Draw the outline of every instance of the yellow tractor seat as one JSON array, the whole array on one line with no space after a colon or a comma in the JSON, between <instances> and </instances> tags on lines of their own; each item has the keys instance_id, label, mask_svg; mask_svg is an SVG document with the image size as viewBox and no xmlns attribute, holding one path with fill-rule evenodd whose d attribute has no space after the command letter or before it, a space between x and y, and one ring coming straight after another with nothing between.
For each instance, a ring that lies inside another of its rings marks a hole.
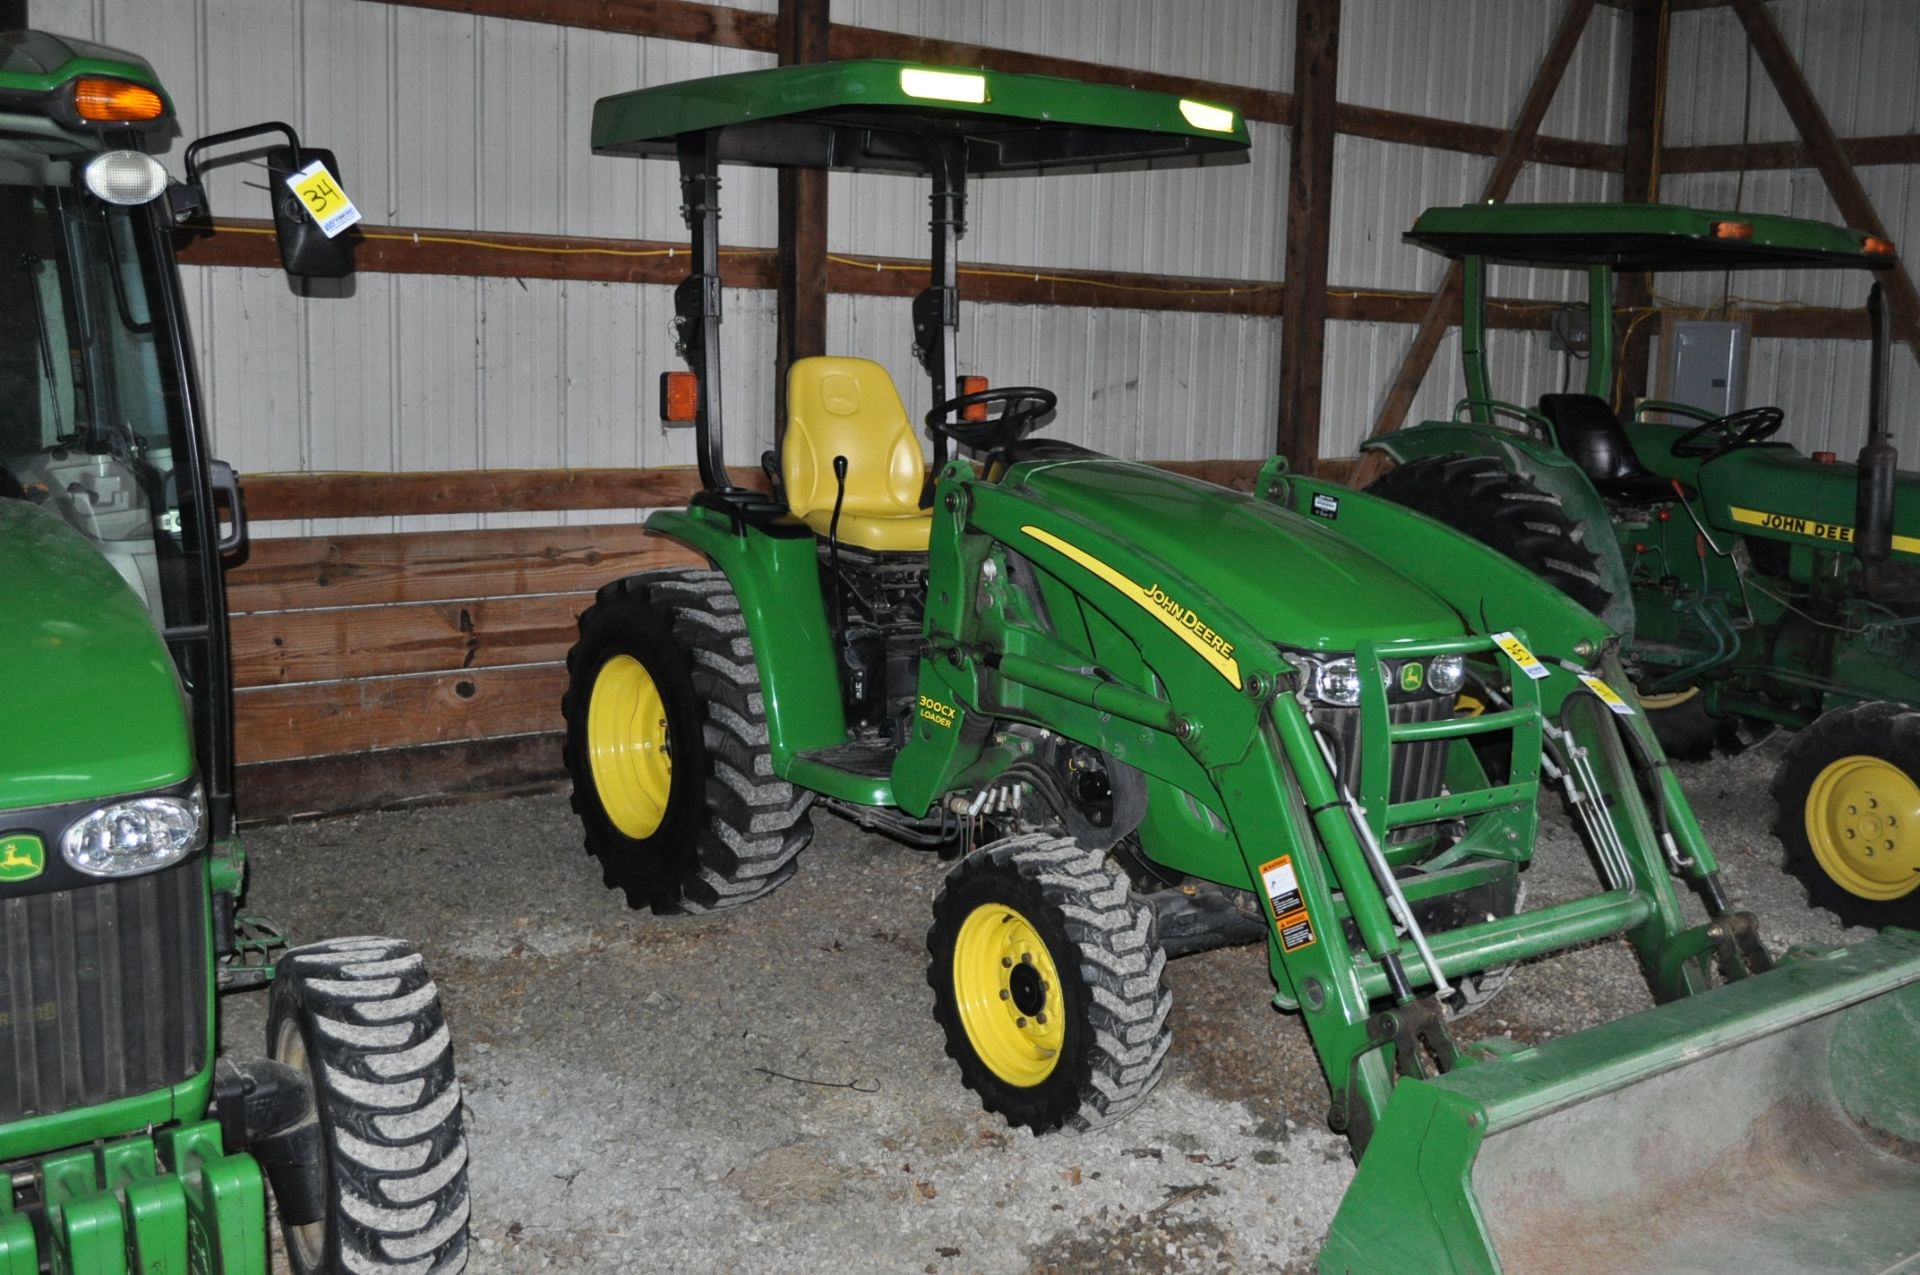
<instances>
[{"instance_id":1,"label":"yellow tractor seat","mask_svg":"<svg viewBox=\"0 0 1920 1275\"><path fill-rule=\"evenodd\" d=\"M918 507L925 474L924 454L900 397L885 367L866 359L823 356L795 360L788 376L788 421L782 447L782 475L789 509L822 538L829 534L838 488L834 467L835 457L846 457L845 491L837 530L839 543L880 552L926 551L932 515Z\"/></svg>"}]
</instances>

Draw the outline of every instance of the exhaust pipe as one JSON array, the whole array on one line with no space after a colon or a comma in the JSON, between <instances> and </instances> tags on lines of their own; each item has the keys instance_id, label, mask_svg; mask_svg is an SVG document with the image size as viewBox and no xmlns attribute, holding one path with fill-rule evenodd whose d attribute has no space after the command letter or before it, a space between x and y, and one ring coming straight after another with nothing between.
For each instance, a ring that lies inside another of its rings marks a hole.
<instances>
[{"instance_id":1,"label":"exhaust pipe","mask_svg":"<svg viewBox=\"0 0 1920 1275\"><path fill-rule=\"evenodd\" d=\"M1881 284L1874 284L1868 300L1871 341L1868 441L1859 453L1854 544L1854 553L1861 566L1866 596L1876 596L1878 568L1890 558L1897 451L1891 441L1887 421L1887 369L1889 346L1888 324Z\"/></svg>"}]
</instances>

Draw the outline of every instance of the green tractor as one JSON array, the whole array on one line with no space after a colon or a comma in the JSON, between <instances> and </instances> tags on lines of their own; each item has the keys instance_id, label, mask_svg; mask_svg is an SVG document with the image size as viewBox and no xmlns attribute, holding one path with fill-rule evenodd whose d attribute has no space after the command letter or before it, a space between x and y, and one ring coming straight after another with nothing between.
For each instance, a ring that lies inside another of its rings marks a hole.
<instances>
[{"instance_id":1,"label":"green tractor","mask_svg":"<svg viewBox=\"0 0 1920 1275\"><path fill-rule=\"evenodd\" d=\"M1688 757L1737 747L1778 725L1795 731L1773 785L1788 865L1815 901L1850 924L1920 926L1920 557L1920 474L1898 472L1886 420L1887 325L1876 285L1869 298L1872 362L1868 438L1854 465L1770 440L1784 421L1779 407L1758 406L1723 415L1687 404L1647 399L1623 417L1609 403L1617 369L1612 291L1616 272L1818 268L1895 269L1892 244L1820 221L1656 205L1511 205L1428 209L1407 237L1464 264L1463 351L1467 393L1450 421L1428 421L1365 443L1400 463L1368 489L1466 532L1532 569L1604 618L1624 639L1624 665L1669 752ZM1584 393L1545 394L1533 408L1497 399L1489 374L1484 300L1489 263L1581 270L1588 278L1592 338Z\"/></svg>"},{"instance_id":2,"label":"green tractor","mask_svg":"<svg viewBox=\"0 0 1920 1275\"><path fill-rule=\"evenodd\" d=\"M268 1269L265 1182L271 1184L294 1272L462 1270L467 1208L459 1091L437 994L418 955L396 939L350 938L284 950L269 926L239 912L245 860L233 826L231 710L221 561L244 548L244 525L233 470L209 458L170 234L166 172L147 150L174 124L168 97L148 64L129 54L40 32L0 33L0 592L8 614L0 633L9 727L0 738L0 1256L3 1273L263 1273ZM276 125L205 139L187 151L188 185L173 190L173 210L205 205L195 177L202 148L273 132L288 136L267 153L283 255L291 272L340 275L349 261L284 182L332 160ZM216 992L268 986L268 1057L216 1058Z\"/></svg>"},{"instance_id":3,"label":"green tractor","mask_svg":"<svg viewBox=\"0 0 1920 1275\"><path fill-rule=\"evenodd\" d=\"M957 252L971 179L1234 160L1248 147L1244 121L1212 103L1059 79L874 60L755 71L604 97L593 113L596 151L676 160L693 247L677 300L679 342L692 371L665 377L663 404L693 418L703 491L647 524L709 562L609 582L581 618L563 708L574 805L607 884L655 913L700 912L753 901L788 879L822 809L951 858L928 933L934 1013L962 1079L988 1110L1035 1132L1103 1126L1144 1101L1168 1055L1168 957L1249 938L1267 943L1277 1006L1302 1014L1360 1169L1320 1261L1326 1271L1466 1271L1606 1267L1619 1229L1657 1207L1660 1225L1638 1228L1651 1270L1710 1247L1716 1269L1839 1255L1870 1270L1920 1250L1920 1165L1891 1151L1920 1139L1913 1069L1879 1066L1920 1046L1920 935L1901 933L1771 968L1748 916L1729 910L1715 863L1599 620L1510 560L1417 514L1268 463L1250 495L1028 434L1056 409L1043 387L986 387L957 377ZM731 478L722 446L718 177L725 162L906 174L931 179L931 282L913 305L913 343L931 389L932 475L891 376L864 358L804 357L791 366L780 450L763 458L770 494ZM1533 1048L1456 1039L1451 1020L1491 995L1513 962L1624 934L1663 1007ZM1575 900L1517 911L1519 878L1535 847L1543 786L1565 792L1590 843L1597 889ZM1829 1172L1782 1192L1703 1193L1691 1185L1727 1163L1742 1183L1784 1165L1746 1161L1753 1138L1817 1139ZM1507 740L1511 761L1487 770L1474 743ZM1707 919L1689 924L1679 887L1698 894ZM1490 705L1476 717L1457 707L1466 688Z\"/></svg>"}]
</instances>

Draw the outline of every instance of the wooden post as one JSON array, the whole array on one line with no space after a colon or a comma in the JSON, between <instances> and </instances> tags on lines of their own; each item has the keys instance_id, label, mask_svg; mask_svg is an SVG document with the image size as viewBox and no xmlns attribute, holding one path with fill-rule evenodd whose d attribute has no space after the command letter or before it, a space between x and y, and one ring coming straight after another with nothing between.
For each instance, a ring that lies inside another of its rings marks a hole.
<instances>
[{"instance_id":1,"label":"wooden post","mask_svg":"<svg viewBox=\"0 0 1920 1275\"><path fill-rule=\"evenodd\" d=\"M1637 0L1631 23L1622 201L1630 204L1659 201L1660 120L1655 106L1663 97L1665 70L1666 6L1663 0ZM1649 321L1636 322L1652 305L1651 272L1622 272L1616 277L1615 312L1627 317L1628 337L1616 352L1617 410L1624 411L1647 392L1647 368L1655 326ZM1592 315L1591 323L1605 322L1604 316Z\"/></svg>"},{"instance_id":2,"label":"wooden post","mask_svg":"<svg viewBox=\"0 0 1920 1275\"><path fill-rule=\"evenodd\" d=\"M1300 469L1310 470L1320 454L1321 404L1327 307L1328 260L1333 186L1333 161L1341 0L1298 0L1293 85L1293 126L1286 228L1281 356L1280 416L1277 424L1276 449Z\"/></svg>"},{"instance_id":3,"label":"wooden post","mask_svg":"<svg viewBox=\"0 0 1920 1275\"><path fill-rule=\"evenodd\" d=\"M1591 13L1595 0L1571 0L1482 195L1484 201L1497 202L1505 198L1522 168L1541 121L1559 85ZM1440 287L1433 295L1373 429L1378 434L1399 429L1424 378L1461 296L1462 268L1458 261L1451 263ZM1377 452L1364 454L1348 481L1350 486L1363 487L1385 470L1389 462Z\"/></svg>"},{"instance_id":4,"label":"wooden post","mask_svg":"<svg viewBox=\"0 0 1920 1275\"><path fill-rule=\"evenodd\" d=\"M782 168L778 174L778 220L776 379L773 436L777 454L786 419L786 377L793 360L825 353L827 286L826 224L827 216L827 174L821 170ZM779 65L795 65L827 60L830 25L828 0L780 0L777 31Z\"/></svg>"},{"instance_id":5,"label":"wooden post","mask_svg":"<svg viewBox=\"0 0 1920 1275\"><path fill-rule=\"evenodd\" d=\"M1732 0L1732 5L1762 63L1807 146L1843 218L1852 227L1883 239L1890 239L1831 126L1780 33L1761 0ZM1920 360L1920 294L1904 265L1878 272L1889 300L1896 332Z\"/></svg>"}]
</instances>

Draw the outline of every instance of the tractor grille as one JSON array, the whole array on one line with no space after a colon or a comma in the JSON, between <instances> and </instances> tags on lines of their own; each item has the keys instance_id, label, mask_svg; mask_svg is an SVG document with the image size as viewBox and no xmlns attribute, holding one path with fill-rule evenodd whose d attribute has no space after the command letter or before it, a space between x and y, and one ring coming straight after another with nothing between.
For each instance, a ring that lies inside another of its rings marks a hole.
<instances>
[{"instance_id":1,"label":"tractor grille","mask_svg":"<svg viewBox=\"0 0 1920 1275\"><path fill-rule=\"evenodd\" d=\"M1433 740L1394 744L1389 802L1398 803L1439 796L1444 778L1448 740ZM1312 721L1326 732L1340 767L1340 779L1358 796L1358 774L1360 709L1316 706ZM1388 703L1388 716L1392 723L1425 722L1451 717L1455 698L1446 694ZM1400 842L1422 834L1421 827L1412 826L1394 830L1387 839Z\"/></svg>"},{"instance_id":2,"label":"tractor grille","mask_svg":"<svg viewBox=\"0 0 1920 1275\"><path fill-rule=\"evenodd\" d=\"M208 1008L206 919L200 862L193 860L159 872L75 889L0 899L0 1124L150 1091L189 1078L204 1066Z\"/></svg>"}]
</instances>

